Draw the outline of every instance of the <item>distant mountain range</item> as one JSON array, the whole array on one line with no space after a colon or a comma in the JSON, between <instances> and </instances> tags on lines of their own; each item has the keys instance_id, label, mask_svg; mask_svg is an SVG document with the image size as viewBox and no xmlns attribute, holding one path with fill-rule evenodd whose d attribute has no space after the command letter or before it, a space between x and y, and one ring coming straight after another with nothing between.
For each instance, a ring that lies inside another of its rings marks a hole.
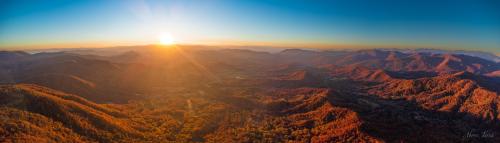
<instances>
[{"instance_id":1,"label":"distant mountain range","mask_svg":"<svg viewBox=\"0 0 500 143\"><path fill-rule=\"evenodd\" d=\"M413 53L417 52L418 53L425 53L444 54L455 54L464 55L482 58L488 60L496 62L500 62L500 56L499 58L497 54L485 52L475 51L456 50L446 50L428 49L414 49L410 50L399 50L402 52Z\"/></svg>"},{"instance_id":2,"label":"distant mountain range","mask_svg":"<svg viewBox=\"0 0 500 143\"><path fill-rule=\"evenodd\" d=\"M295 49L287 49L277 52L264 52L245 49L224 49L196 47L185 47L167 48L155 46L143 46L109 49L94 49L29 53L21 51L0 51L0 142L166 142L389 142L500 142L500 96L500 63L495 55L479 52L430 50L426 49L412 50L371 49L352 51L326 51ZM106 54L95 54L104 50Z\"/></svg>"}]
</instances>

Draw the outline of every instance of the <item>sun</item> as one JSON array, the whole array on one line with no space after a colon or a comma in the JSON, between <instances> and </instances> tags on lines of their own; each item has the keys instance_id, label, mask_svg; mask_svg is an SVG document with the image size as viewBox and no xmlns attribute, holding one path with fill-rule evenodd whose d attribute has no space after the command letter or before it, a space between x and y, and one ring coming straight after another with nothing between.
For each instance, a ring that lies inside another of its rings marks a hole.
<instances>
[{"instance_id":1,"label":"sun","mask_svg":"<svg viewBox=\"0 0 500 143\"><path fill-rule=\"evenodd\" d=\"M162 45L174 45L175 43L175 41L171 34L167 33L163 33L159 35L158 40L159 38L159 43Z\"/></svg>"}]
</instances>

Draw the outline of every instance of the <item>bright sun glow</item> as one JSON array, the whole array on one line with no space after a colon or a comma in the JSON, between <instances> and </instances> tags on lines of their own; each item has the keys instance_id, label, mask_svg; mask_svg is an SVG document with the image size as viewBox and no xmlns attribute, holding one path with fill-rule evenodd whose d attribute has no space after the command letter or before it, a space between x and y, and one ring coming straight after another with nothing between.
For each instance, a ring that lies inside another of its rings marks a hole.
<instances>
[{"instance_id":1,"label":"bright sun glow","mask_svg":"<svg viewBox=\"0 0 500 143\"><path fill-rule=\"evenodd\" d=\"M162 33L164 34L159 35L159 41L161 45L171 45L175 44L175 41L171 34L167 33Z\"/></svg>"}]
</instances>

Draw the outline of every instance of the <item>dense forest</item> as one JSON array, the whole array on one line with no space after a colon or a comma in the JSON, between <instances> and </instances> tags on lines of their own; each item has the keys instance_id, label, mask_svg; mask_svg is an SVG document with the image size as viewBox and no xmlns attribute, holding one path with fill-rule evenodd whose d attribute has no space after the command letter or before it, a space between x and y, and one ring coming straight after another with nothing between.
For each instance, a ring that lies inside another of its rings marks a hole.
<instances>
[{"instance_id":1,"label":"dense forest","mask_svg":"<svg viewBox=\"0 0 500 143\"><path fill-rule=\"evenodd\" d=\"M3 84L0 88L0 142L318 142L498 142L500 113L499 80L494 74L500 69L498 63L463 55L450 55L419 53L409 54L392 51L366 50L349 52L313 51L291 49L276 53L256 52L248 50L199 50L159 49L151 48L144 51L130 51L112 55L95 55L72 52L27 54L23 52L2 53L0 64L0 78Z\"/></svg>"}]
</instances>

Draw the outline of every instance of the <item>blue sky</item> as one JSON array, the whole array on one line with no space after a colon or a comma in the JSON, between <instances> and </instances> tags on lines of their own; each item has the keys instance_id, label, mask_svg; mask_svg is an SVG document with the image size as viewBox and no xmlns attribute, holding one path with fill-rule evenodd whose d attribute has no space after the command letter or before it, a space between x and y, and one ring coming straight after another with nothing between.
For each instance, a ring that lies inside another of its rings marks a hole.
<instances>
[{"instance_id":1,"label":"blue sky","mask_svg":"<svg viewBox=\"0 0 500 143\"><path fill-rule=\"evenodd\" d=\"M286 0L281 1L233 0L190 0L168 1L87 0L53 0L49 1L35 0L26 1L22 0L8 1L3 0L0 6L0 48L12 48L91 47L125 45L154 44L158 42L158 36L165 33L172 35L177 43L194 44L254 44L315 46L320 45L363 45L377 47L391 46L414 47L437 47L453 49L472 49L500 53L500 2L493 0L384 0L353 0L307 1Z\"/></svg>"}]
</instances>

